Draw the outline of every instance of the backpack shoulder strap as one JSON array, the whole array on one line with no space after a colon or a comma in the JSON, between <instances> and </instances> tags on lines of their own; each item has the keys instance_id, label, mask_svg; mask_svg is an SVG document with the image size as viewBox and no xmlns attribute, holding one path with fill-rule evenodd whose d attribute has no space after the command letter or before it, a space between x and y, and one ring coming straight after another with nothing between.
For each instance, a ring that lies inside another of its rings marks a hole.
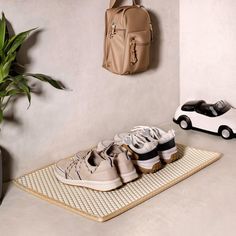
<instances>
[{"instance_id":1,"label":"backpack shoulder strap","mask_svg":"<svg viewBox=\"0 0 236 236\"><path fill-rule=\"evenodd\" d=\"M118 0L110 0L110 3L109 8L113 8L115 4L117 1ZM136 0L132 0L133 4L133 5L137 5L135 1Z\"/></svg>"}]
</instances>

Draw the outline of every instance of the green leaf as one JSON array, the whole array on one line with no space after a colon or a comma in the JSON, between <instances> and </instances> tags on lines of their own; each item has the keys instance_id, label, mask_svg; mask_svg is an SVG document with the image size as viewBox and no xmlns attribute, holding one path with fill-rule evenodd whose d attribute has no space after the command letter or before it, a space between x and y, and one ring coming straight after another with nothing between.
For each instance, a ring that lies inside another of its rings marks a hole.
<instances>
[{"instance_id":1,"label":"green leaf","mask_svg":"<svg viewBox=\"0 0 236 236\"><path fill-rule=\"evenodd\" d=\"M2 15L2 19L0 19L0 49L1 51L4 45L5 40L6 28L6 20L3 12Z\"/></svg>"},{"instance_id":2,"label":"green leaf","mask_svg":"<svg viewBox=\"0 0 236 236\"><path fill-rule=\"evenodd\" d=\"M8 91L3 91L5 92L1 91L0 93L0 97L4 98L3 97L13 96L21 94L25 94L26 93L22 90L18 88L19 89L11 89Z\"/></svg>"},{"instance_id":3,"label":"green leaf","mask_svg":"<svg viewBox=\"0 0 236 236\"><path fill-rule=\"evenodd\" d=\"M31 90L29 86L27 84L21 83L20 87L22 90L22 92L23 90L26 95L28 99L29 105L30 107L31 101Z\"/></svg>"},{"instance_id":4,"label":"green leaf","mask_svg":"<svg viewBox=\"0 0 236 236\"><path fill-rule=\"evenodd\" d=\"M27 97L29 102L29 106L31 102L31 89L28 84L28 82L23 75L19 75L13 78L16 78L13 81L13 82L17 89L21 90Z\"/></svg>"},{"instance_id":5,"label":"green leaf","mask_svg":"<svg viewBox=\"0 0 236 236\"><path fill-rule=\"evenodd\" d=\"M12 80L8 78L9 79L4 80L6 81L0 82L0 91L5 91L10 84L11 82L12 84Z\"/></svg>"},{"instance_id":6,"label":"green leaf","mask_svg":"<svg viewBox=\"0 0 236 236\"><path fill-rule=\"evenodd\" d=\"M9 74L13 60L14 61L16 57L16 52L15 52L12 54L8 55L6 59L5 60L5 64L2 65L4 66L0 66L0 82L6 78Z\"/></svg>"},{"instance_id":7,"label":"green leaf","mask_svg":"<svg viewBox=\"0 0 236 236\"><path fill-rule=\"evenodd\" d=\"M0 91L0 97L5 97L6 95L6 91Z\"/></svg>"},{"instance_id":8,"label":"green leaf","mask_svg":"<svg viewBox=\"0 0 236 236\"><path fill-rule=\"evenodd\" d=\"M23 43L28 36L30 32L36 29L37 28L35 28L28 30L29 31L22 32L10 38L4 48L4 52L8 54L10 54L16 51Z\"/></svg>"},{"instance_id":9,"label":"green leaf","mask_svg":"<svg viewBox=\"0 0 236 236\"><path fill-rule=\"evenodd\" d=\"M3 67L0 63L0 84L2 82L4 77L3 72L3 68L1 67Z\"/></svg>"},{"instance_id":10,"label":"green leaf","mask_svg":"<svg viewBox=\"0 0 236 236\"><path fill-rule=\"evenodd\" d=\"M54 87L58 89L64 89L64 87L60 82L55 80L50 77L43 74L36 74L28 73L24 75L29 76L48 83Z\"/></svg>"},{"instance_id":11,"label":"green leaf","mask_svg":"<svg viewBox=\"0 0 236 236\"><path fill-rule=\"evenodd\" d=\"M24 91L17 89L12 89L8 91L7 90L6 96L13 96L18 95L24 93Z\"/></svg>"}]
</instances>

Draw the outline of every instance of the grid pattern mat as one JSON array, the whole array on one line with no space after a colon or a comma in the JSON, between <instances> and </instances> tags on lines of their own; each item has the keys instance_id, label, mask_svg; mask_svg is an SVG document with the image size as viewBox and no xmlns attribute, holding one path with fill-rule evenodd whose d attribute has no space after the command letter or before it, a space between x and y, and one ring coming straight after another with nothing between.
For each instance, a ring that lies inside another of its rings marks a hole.
<instances>
[{"instance_id":1,"label":"grid pattern mat","mask_svg":"<svg viewBox=\"0 0 236 236\"><path fill-rule=\"evenodd\" d=\"M178 150L179 160L173 163L167 165L159 171L153 174L147 174L143 175L138 179L125 185L118 189L112 191L104 192L97 191L81 187L66 185L58 181L54 175L54 164L48 166L25 175L14 180L15 184L22 189L52 203L68 209L88 218L98 221L106 221L118 215L139 204L161 192L181 181L214 162L220 158L220 153L205 151L180 145L178 145Z\"/></svg>"}]
</instances>

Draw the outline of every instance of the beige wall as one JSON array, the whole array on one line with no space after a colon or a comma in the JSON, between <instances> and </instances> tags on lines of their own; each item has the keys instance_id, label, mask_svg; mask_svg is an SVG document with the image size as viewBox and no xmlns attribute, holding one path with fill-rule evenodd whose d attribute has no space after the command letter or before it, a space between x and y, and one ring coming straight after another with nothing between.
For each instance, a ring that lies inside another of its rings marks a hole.
<instances>
[{"instance_id":1,"label":"beige wall","mask_svg":"<svg viewBox=\"0 0 236 236\"><path fill-rule=\"evenodd\" d=\"M29 48L26 61L24 50L22 54L24 62L30 61L29 70L35 72L42 72L53 76L64 82L72 91L57 91L47 85L43 85L43 94L39 96L33 96L31 108L27 110L27 102L25 98L19 99L14 105L14 116L20 120L18 124L6 122L2 125L1 143L11 155L11 176L15 177L32 170L74 153L79 150L95 145L99 140L113 137L115 133L130 129L133 125L146 124L158 124L171 121L175 109L179 102L179 35L178 0L142 0L143 5L151 9L155 29L159 34L153 48L152 69L147 72L132 76L120 76L112 74L101 67L103 51L104 12L108 5L108 0L14 0L10 1L0 0L0 10L4 11L6 16L12 24L16 32L23 31L30 28L37 27L43 30L35 38L35 44L28 43Z\"/></svg>"},{"instance_id":2,"label":"beige wall","mask_svg":"<svg viewBox=\"0 0 236 236\"><path fill-rule=\"evenodd\" d=\"M228 101L234 106L236 106L236 98L235 94L236 84L236 0L181 0L180 3L180 86L181 102L191 99L205 99L210 102L214 102L220 99L224 99Z\"/></svg>"}]
</instances>

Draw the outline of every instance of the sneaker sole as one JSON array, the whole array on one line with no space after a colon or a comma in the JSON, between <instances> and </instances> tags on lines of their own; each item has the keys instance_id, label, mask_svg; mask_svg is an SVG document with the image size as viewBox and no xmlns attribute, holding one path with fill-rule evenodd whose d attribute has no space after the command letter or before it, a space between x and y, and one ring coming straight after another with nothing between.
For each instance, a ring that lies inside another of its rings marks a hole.
<instances>
[{"instance_id":1,"label":"sneaker sole","mask_svg":"<svg viewBox=\"0 0 236 236\"><path fill-rule=\"evenodd\" d=\"M61 176L55 171L54 172L54 173L57 179L61 182L65 184L82 187L86 187L92 189L100 191L109 191L117 188L121 186L122 184L121 179L119 178L109 181L97 181L79 180L74 180L66 179Z\"/></svg>"},{"instance_id":2,"label":"sneaker sole","mask_svg":"<svg viewBox=\"0 0 236 236\"><path fill-rule=\"evenodd\" d=\"M157 157L155 157L151 159L145 161L133 160L133 162L139 170L143 173L153 173L157 171L162 168L162 164L158 155Z\"/></svg>"},{"instance_id":3,"label":"sneaker sole","mask_svg":"<svg viewBox=\"0 0 236 236\"><path fill-rule=\"evenodd\" d=\"M134 180L138 178L138 175L135 169L133 171L129 173L123 174L120 175L121 178L123 183L127 183Z\"/></svg>"},{"instance_id":4,"label":"sneaker sole","mask_svg":"<svg viewBox=\"0 0 236 236\"><path fill-rule=\"evenodd\" d=\"M178 158L177 149L178 148L174 147L170 149L165 151L159 152L159 154L162 160L167 164L171 163L172 162L177 160Z\"/></svg>"},{"instance_id":5,"label":"sneaker sole","mask_svg":"<svg viewBox=\"0 0 236 236\"><path fill-rule=\"evenodd\" d=\"M161 169L162 169L162 165L160 161L159 163L154 164L151 169L148 169L138 166L137 167L140 171L141 172L144 174L154 173Z\"/></svg>"},{"instance_id":6,"label":"sneaker sole","mask_svg":"<svg viewBox=\"0 0 236 236\"><path fill-rule=\"evenodd\" d=\"M178 160L179 158L179 156L177 152L172 154L171 153L171 158L168 160L166 161L165 159L166 164L170 164L170 163Z\"/></svg>"}]
</instances>

